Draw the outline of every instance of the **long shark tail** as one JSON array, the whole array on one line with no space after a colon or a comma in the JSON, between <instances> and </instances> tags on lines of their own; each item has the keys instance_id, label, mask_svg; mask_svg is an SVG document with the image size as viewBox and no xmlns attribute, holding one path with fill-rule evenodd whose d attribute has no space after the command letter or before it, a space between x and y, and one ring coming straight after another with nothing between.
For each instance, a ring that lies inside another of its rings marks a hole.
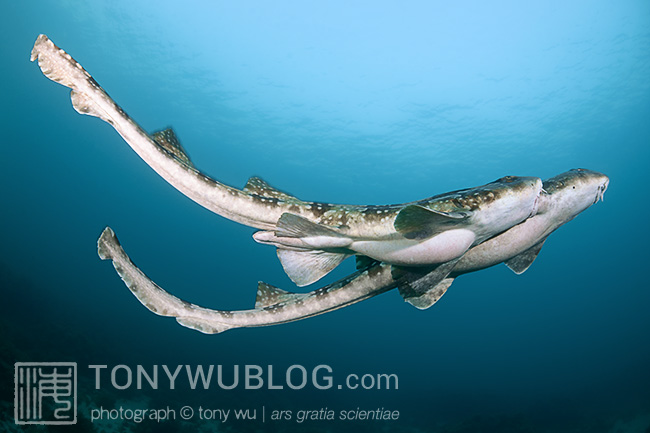
<instances>
[{"instance_id":1,"label":"long shark tail","mask_svg":"<svg viewBox=\"0 0 650 433\"><path fill-rule=\"evenodd\" d=\"M71 98L73 107L78 113L98 117L112 125L116 122L110 113L113 109L119 111L124 117L128 117L123 111L105 92L86 70L67 53L55 45L46 35L40 34L37 39L32 49L30 61L38 60L38 65L45 76L53 81L71 89ZM104 97L98 99L100 94Z\"/></svg>"},{"instance_id":2,"label":"long shark tail","mask_svg":"<svg viewBox=\"0 0 650 433\"><path fill-rule=\"evenodd\" d=\"M220 333L239 326L228 322L227 314L214 310L208 310L180 299L165 291L146 276L130 259L121 246L114 232L110 227L106 227L98 240L98 255L103 260L112 260L114 267L128 288L145 307L157 315L175 317L178 323L186 327L208 334Z\"/></svg>"}]
</instances>

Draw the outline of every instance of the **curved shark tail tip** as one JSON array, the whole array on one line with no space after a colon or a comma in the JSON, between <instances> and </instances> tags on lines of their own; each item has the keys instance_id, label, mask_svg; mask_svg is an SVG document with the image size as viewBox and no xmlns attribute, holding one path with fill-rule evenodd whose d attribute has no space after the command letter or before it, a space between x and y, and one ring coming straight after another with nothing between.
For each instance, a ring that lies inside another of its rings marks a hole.
<instances>
[{"instance_id":1,"label":"curved shark tail tip","mask_svg":"<svg viewBox=\"0 0 650 433\"><path fill-rule=\"evenodd\" d=\"M39 50L38 52L38 50L40 45L49 41L49 38L44 34L39 34L35 42L32 50L30 56L30 61L35 61L38 57Z\"/></svg>"},{"instance_id":2,"label":"curved shark tail tip","mask_svg":"<svg viewBox=\"0 0 650 433\"><path fill-rule=\"evenodd\" d=\"M111 228L107 226L103 231L99 238L97 242L98 252L99 257L104 260L112 259L112 247L119 246L119 242L114 232Z\"/></svg>"}]
</instances>

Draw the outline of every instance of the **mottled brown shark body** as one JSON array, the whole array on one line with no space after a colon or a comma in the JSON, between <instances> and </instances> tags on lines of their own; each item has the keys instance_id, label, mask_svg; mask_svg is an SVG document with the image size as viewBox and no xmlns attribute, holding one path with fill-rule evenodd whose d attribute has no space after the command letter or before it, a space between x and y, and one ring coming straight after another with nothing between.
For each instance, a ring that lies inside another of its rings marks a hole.
<instances>
[{"instance_id":1,"label":"mottled brown shark body","mask_svg":"<svg viewBox=\"0 0 650 433\"><path fill-rule=\"evenodd\" d=\"M182 325L206 333L219 333L233 328L266 326L296 321L342 308L389 291L397 287L406 301L421 309L428 308L442 297L457 276L503 263L519 275L533 263L545 241L551 233L603 198L609 183L607 176L590 170L578 169L567 172L544 181L545 190L540 197L539 209L536 215L500 234L470 249L457 263L451 274L441 281L435 269L425 272L403 274L396 278L391 265L383 263L374 263L337 282L308 293L290 293L261 282L259 283L255 308L241 311L212 310L189 303L177 298L160 288L132 263L110 228L105 229L98 242L98 253L102 259L110 259L124 282L141 303L151 311L159 315L173 317Z\"/></svg>"},{"instance_id":2,"label":"mottled brown shark body","mask_svg":"<svg viewBox=\"0 0 650 433\"><path fill-rule=\"evenodd\" d=\"M104 90L81 65L44 35L39 35L32 50L31 61L36 60L46 77L71 89L72 105L79 113L97 117L109 123L141 158L165 180L193 201L223 217L262 230L254 235L256 241L278 247L278 255L285 270L295 283L302 286L315 282L351 255L360 254L380 261L403 266L425 266L449 262L460 257L470 248L534 215L541 188L541 179L509 176L479 187L456 191L409 203L381 206L337 205L304 201L276 189L256 177L250 179L243 189L233 188L209 177L195 168L172 130L160 131L151 135L144 131Z\"/></svg>"},{"instance_id":3,"label":"mottled brown shark body","mask_svg":"<svg viewBox=\"0 0 650 433\"><path fill-rule=\"evenodd\" d=\"M286 213L281 216L274 231L259 232L254 235L255 241L276 246L279 258L286 272L297 285L302 286L315 282L334 268L349 255L360 255L397 266L416 267L445 263L450 271L455 261L470 248L534 215L541 190L541 180L537 178L508 176L483 186L446 193L416 202L389 206L361 207L342 206L333 208L332 212L340 218L333 225L315 223L293 214Z\"/></svg>"}]
</instances>

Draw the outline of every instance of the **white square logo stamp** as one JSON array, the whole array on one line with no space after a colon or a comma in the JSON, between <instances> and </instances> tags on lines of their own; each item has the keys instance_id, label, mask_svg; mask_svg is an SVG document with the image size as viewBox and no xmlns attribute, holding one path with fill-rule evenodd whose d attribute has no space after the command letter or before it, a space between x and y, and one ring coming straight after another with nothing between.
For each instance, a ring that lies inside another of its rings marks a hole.
<instances>
[{"instance_id":1,"label":"white square logo stamp","mask_svg":"<svg viewBox=\"0 0 650 433\"><path fill-rule=\"evenodd\" d=\"M14 415L16 424L51 424L56 425L75 424L77 420L77 362L16 362L15 367L15 378Z\"/></svg>"}]
</instances>

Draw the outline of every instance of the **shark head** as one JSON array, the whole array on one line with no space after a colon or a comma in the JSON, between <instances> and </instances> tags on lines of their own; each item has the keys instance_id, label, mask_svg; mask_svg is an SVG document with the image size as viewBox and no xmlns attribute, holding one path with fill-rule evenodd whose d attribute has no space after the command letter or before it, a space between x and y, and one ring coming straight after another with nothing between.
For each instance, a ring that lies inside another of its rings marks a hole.
<instances>
[{"instance_id":1,"label":"shark head","mask_svg":"<svg viewBox=\"0 0 650 433\"><path fill-rule=\"evenodd\" d=\"M542 180L536 177L527 177L507 176L478 188L474 188L475 192L468 194L467 200L476 198L480 203L477 207L480 211L476 213L472 222L476 223L475 232L479 239L492 236L513 226L536 214L538 206L538 200L542 190Z\"/></svg>"},{"instance_id":2,"label":"shark head","mask_svg":"<svg viewBox=\"0 0 650 433\"><path fill-rule=\"evenodd\" d=\"M546 212L552 208L557 211L561 209L560 215L567 221L572 219L580 213L599 201L604 201L604 194L608 187L609 183L609 178L604 174L594 171L586 169L574 169L548 179L543 182L544 191L540 197L540 202L539 213Z\"/></svg>"},{"instance_id":3,"label":"shark head","mask_svg":"<svg viewBox=\"0 0 650 433\"><path fill-rule=\"evenodd\" d=\"M526 206L530 206L530 212L527 217L535 215L537 211L539 202L539 197L543 189L541 179L536 177L528 177L506 176L487 185L493 187L503 199L508 200L519 201Z\"/></svg>"}]
</instances>

